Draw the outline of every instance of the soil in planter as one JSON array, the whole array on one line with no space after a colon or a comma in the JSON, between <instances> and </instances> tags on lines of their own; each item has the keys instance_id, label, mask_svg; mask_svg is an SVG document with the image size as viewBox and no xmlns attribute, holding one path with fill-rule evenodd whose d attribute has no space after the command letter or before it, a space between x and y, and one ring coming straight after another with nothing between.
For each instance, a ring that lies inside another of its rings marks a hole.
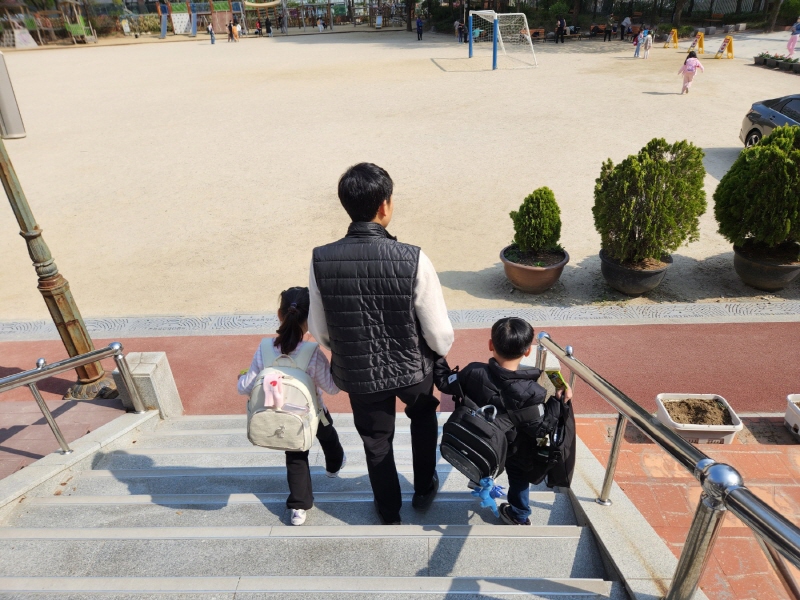
<instances>
[{"instance_id":1,"label":"soil in planter","mask_svg":"<svg viewBox=\"0 0 800 600\"><path fill-rule=\"evenodd\" d=\"M506 259L514 263L526 266L543 267L555 265L563 261L565 257L564 251L554 250L532 251L521 251L517 246L511 246L505 251L504 255Z\"/></svg>"},{"instance_id":2,"label":"soil in planter","mask_svg":"<svg viewBox=\"0 0 800 600\"><path fill-rule=\"evenodd\" d=\"M730 412L721 402L695 398L690 398L685 400L664 402L664 407L674 422L681 424L714 425L733 425Z\"/></svg>"},{"instance_id":3,"label":"soil in planter","mask_svg":"<svg viewBox=\"0 0 800 600\"><path fill-rule=\"evenodd\" d=\"M763 244L750 243L746 242L739 250L744 257L752 260L770 263L780 265L800 265L800 247L797 243L791 242L786 242L774 248L770 248Z\"/></svg>"},{"instance_id":4,"label":"soil in planter","mask_svg":"<svg viewBox=\"0 0 800 600\"><path fill-rule=\"evenodd\" d=\"M605 259L613 263L628 269L643 271L658 270L664 269L670 265L670 263L655 259L648 258L635 262L621 262L606 255L604 255Z\"/></svg>"}]
</instances>

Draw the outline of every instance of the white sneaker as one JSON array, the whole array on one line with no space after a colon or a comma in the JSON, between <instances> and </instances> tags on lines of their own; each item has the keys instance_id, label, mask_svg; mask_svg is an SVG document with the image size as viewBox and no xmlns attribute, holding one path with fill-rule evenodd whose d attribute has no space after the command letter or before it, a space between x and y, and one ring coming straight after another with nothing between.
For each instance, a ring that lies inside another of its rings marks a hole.
<instances>
[{"instance_id":1,"label":"white sneaker","mask_svg":"<svg viewBox=\"0 0 800 600\"><path fill-rule=\"evenodd\" d=\"M339 471L334 472L330 472L326 470L326 476L330 478L336 478L340 475L339 474L344 467L346 465L347 461L346 455L343 455L342 465L341 466Z\"/></svg>"},{"instance_id":2,"label":"white sneaker","mask_svg":"<svg viewBox=\"0 0 800 600\"><path fill-rule=\"evenodd\" d=\"M291 524L295 526L303 525L306 520L306 511L302 509L292 509L291 516Z\"/></svg>"}]
</instances>

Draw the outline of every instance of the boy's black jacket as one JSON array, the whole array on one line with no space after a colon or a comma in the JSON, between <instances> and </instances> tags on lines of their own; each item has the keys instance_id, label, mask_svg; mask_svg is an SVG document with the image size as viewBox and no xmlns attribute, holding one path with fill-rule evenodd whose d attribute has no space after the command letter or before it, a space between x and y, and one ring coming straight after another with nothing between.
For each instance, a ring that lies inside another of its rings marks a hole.
<instances>
[{"instance_id":1,"label":"boy's black jacket","mask_svg":"<svg viewBox=\"0 0 800 600\"><path fill-rule=\"evenodd\" d=\"M538 449L536 438L542 437L554 429L560 417L567 416L572 439L565 439L564 450L572 455L563 457L574 466L574 419L569 405L564 405L554 397L547 398L547 391L537 383L542 373L538 368L528 367L513 371L503 368L492 358L486 363L471 363L457 373L457 380L449 381L453 372L444 358L439 358L434 365L434 381L439 391L456 396L463 394L479 406L493 405L503 412L514 412L515 430L522 435L517 435L510 450L506 465L509 469L526 477L531 483L538 484L548 475L548 466L537 459ZM558 476L554 473L548 477L547 485L569 486L573 469L567 466L566 473L563 469L551 469L564 474ZM566 410L569 414L561 415Z\"/></svg>"}]
</instances>

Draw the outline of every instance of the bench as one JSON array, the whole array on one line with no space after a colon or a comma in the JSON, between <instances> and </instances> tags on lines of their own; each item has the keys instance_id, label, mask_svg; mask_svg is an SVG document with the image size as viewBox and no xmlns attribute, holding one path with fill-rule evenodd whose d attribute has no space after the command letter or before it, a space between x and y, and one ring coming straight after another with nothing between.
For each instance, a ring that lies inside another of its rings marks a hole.
<instances>
[{"instance_id":1,"label":"bench","mask_svg":"<svg viewBox=\"0 0 800 600\"><path fill-rule=\"evenodd\" d=\"M723 23L724 13L712 13L711 18L705 20L706 25L707 24L721 24Z\"/></svg>"},{"instance_id":2,"label":"bench","mask_svg":"<svg viewBox=\"0 0 800 600\"><path fill-rule=\"evenodd\" d=\"M524 29L520 30L520 34L522 38L528 37L532 41L546 41L546 32L544 28L537 29L530 29L526 30Z\"/></svg>"},{"instance_id":3,"label":"bench","mask_svg":"<svg viewBox=\"0 0 800 600\"><path fill-rule=\"evenodd\" d=\"M576 38L582 41L582 34L580 30L574 33L570 33L570 26L568 26L564 34L564 40L569 39ZM557 27L554 31L554 34L557 34ZM555 42L555 37L554 40Z\"/></svg>"},{"instance_id":4,"label":"bench","mask_svg":"<svg viewBox=\"0 0 800 600\"><path fill-rule=\"evenodd\" d=\"M631 29L630 33L625 32L627 33L625 35L625 39L628 39L632 41L639 33L643 28L643 26L641 25L631 25L630 29Z\"/></svg>"}]
</instances>

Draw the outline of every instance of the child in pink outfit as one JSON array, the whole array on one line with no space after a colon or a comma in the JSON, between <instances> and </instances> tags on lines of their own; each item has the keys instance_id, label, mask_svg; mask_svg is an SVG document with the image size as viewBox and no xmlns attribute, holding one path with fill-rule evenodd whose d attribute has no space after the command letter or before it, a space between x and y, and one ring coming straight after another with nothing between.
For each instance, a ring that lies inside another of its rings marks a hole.
<instances>
[{"instance_id":1,"label":"child in pink outfit","mask_svg":"<svg viewBox=\"0 0 800 600\"><path fill-rule=\"evenodd\" d=\"M683 85L681 95L684 93L688 93L697 69L704 71L703 66L697 58L696 52L691 51L678 73L683 75Z\"/></svg>"}]
</instances>

